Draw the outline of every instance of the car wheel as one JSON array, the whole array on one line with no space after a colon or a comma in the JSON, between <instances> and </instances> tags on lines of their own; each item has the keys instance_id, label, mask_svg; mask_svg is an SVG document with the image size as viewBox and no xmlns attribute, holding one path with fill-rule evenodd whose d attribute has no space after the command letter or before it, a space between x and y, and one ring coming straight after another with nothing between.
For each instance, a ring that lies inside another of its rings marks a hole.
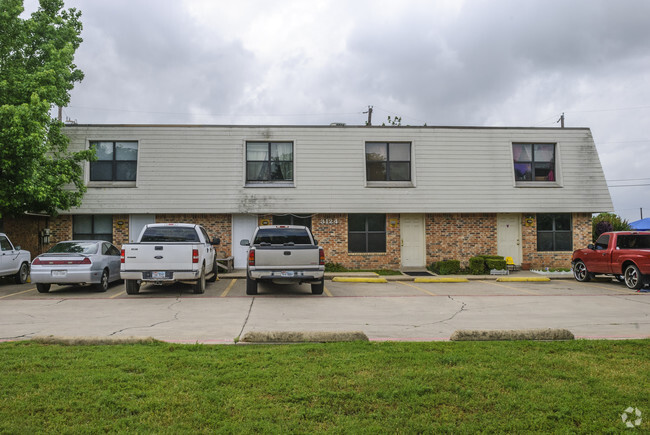
<instances>
[{"instance_id":1,"label":"car wheel","mask_svg":"<svg viewBox=\"0 0 650 435\"><path fill-rule=\"evenodd\" d=\"M202 267L201 274L198 281L194 284L194 294L202 294L205 292L206 282L205 275L205 271Z\"/></svg>"},{"instance_id":2,"label":"car wheel","mask_svg":"<svg viewBox=\"0 0 650 435\"><path fill-rule=\"evenodd\" d=\"M311 288L312 294L316 295L320 295L323 294L324 288L324 279L321 279L319 282L311 284Z\"/></svg>"},{"instance_id":3,"label":"car wheel","mask_svg":"<svg viewBox=\"0 0 650 435\"><path fill-rule=\"evenodd\" d=\"M631 263L625 270L624 277L626 286L630 289L637 290L644 286L644 277L640 272L637 266Z\"/></svg>"},{"instance_id":4,"label":"car wheel","mask_svg":"<svg viewBox=\"0 0 650 435\"><path fill-rule=\"evenodd\" d=\"M218 276L218 268L216 259L216 255L213 261L213 265L211 277L206 281L210 282L214 282L217 280Z\"/></svg>"},{"instance_id":5,"label":"car wheel","mask_svg":"<svg viewBox=\"0 0 650 435\"><path fill-rule=\"evenodd\" d=\"M102 274L100 281L101 282L94 285L95 289L99 292L105 292L108 290L109 284L109 275L108 270L105 269Z\"/></svg>"},{"instance_id":6,"label":"car wheel","mask_svg":"<svg viewBox=\"0 0 650 435\"><path fill-rule=\"evenodd\" d=\"M587 270L586 266L583 261L578 260L574 265L573 271L575 279L580 282L586 282L590 281L592 276L590 272Z\"/></svg>"},{"instance_id":7,"label":"car wheel","mask_svg":"<svg viewBox=\"0 0 650 435\"><path fill-rule=\"evenodd\" d=\"M51 285L51 284L38 283L37 282L36 287L39 293L48 293L50 289Z\"/></svg>"},{"instance_id":8,"label":"car wheel","mask_svg":"<svg viewBox=\"0 0 650 435\"><path fill-rule=\"evenodd\" d=\"M249 295L257 295L258 293L258 285L257 281L254 280L247 276L246 289L246 294Z\"/></svg>"},{"instance_id":9,"label":"car wheel","mask_svg":"<svg viewBox=\"0 0 650 435\"><path fill-rule=\"evenodd\" d=\"M18 272L15 276L15 282L18 284L23 284L26 282L29 275L29 268L28 263L24 262L23 262L20 267L19 271Z\"/></svg>"},{"instance_id":10,"label":"car wheel","mask_svg":"<svg viewBox=\"0 0 650 435\"><path fill-rule=\"evenodd\" d=\"M137 280L133 280L128 279L124 280L126 293L130 295L138 294L139 293L140 285L139 285Z\"/></svg>"}]
</instances>

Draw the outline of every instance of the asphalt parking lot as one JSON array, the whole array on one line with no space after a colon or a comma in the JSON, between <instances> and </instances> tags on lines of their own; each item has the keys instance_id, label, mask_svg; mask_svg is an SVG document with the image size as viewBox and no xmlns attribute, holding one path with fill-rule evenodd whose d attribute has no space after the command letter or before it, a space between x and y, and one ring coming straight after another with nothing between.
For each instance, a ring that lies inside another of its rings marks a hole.
<instances>
[{"instance_id":1,"label":"asphalt parking lot","mask_svg":"<svg viewBox=\"0 0 650 435\"><path fill-rule=\"evenodd\" d=\"M354 283L326 281L324 295L312 295L309 286L260 284L258 297L245 295L245 278L223 278L208 285L205 294L195 295L189 285L143 286L139 295L126 295L122 282L114 283L106 293L98 293L90 287L54 286L48 294L38 293L34 284L17 285L8 280L0 280L0 341L19 340L43 335L120 337L125 336L152 337L167 341L196 343L233 343L247 331L364 331L371 340L433 341L446 340L456 329L504 329L567 328L579 338L650 338L650 293L629 290L622 284L606 278L588 283L580 283L570 279L554 279L548 282L497 282L493 277L462 283L418 283L411 281L391 281L387 283Z\"/></svg>"}]
</instances>

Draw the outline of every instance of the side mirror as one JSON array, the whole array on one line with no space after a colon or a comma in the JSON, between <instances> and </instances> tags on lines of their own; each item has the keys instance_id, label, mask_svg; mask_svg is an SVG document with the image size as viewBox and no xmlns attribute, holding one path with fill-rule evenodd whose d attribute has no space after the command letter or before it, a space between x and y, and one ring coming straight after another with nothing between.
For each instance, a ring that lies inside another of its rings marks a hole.
<instances>
[{"instance_id":1,"label":"side mirror","mask_svg":"<svg viewBox=\"0 0 650 435\"><path fill-rule=\"evenodd\" d=\"M216 237L212 240L211 244L214 245L220 245L220 238L216 238Z\"/></svg>"},{"instance_id":2,"label":"side mirror","mask_svg":"<svg viewBox=\"0 0 650 435\"><path fill-rule=\"evenodd\" d=\"M587 249L593 250L595 249L595 245L593 244L589 244L587 247Z\"/></svg>"},{"instance_id":3,"label":"side mirror","mask_svg":"<svg viewBox=\"0 0 650 435\"><path fill-rule=\"evenodd\" d=\"M316 245L317 247L318 243L318 242L315 238L314 241L314 245Z\"/></svg>"},{"instance_id":4,"label":"side mirror","mask_svg":"<svg viewBox=\"0 0 650 435\"><path fill-rule=\"evenodd\" d=\"M250 244L248 239L243 239L240 241L240 245L243 246L249 246L249 244Z\"/></svg>"},{"instance_id":5,"label":"side mirror","mask_svg":"<svg viewBox=\"0 0 650 435\"><path fill-rule=\"evenodd\" d=\"M20 245L16 245L15 247L14 245L14 250L18 250L17 251L21 250L21 246Z\"/></svg>"}]
</instances>

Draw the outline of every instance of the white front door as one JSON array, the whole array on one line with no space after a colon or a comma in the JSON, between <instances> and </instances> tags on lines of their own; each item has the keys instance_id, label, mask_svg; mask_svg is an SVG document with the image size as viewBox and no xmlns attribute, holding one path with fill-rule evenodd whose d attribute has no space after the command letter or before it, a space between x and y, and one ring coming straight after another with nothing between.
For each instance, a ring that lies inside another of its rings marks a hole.
<instances>
[{"instance_id":1,"label":"white front door","mask_svg":"<svg viewBox=\"0 0 650 435\"><path fill-rule=\"evenodd\" d=\"M426 265L425 233L424 214L400 214L400 221L401 247L401 262L403 268L424 268Z\"/></svg>"},{"instance_id":2,"label":"white front door","mask_svg":"<svg viewBox=\"0 0 650 435\"><path fill-rule=\"evenodd\" d=\"M257 215L250 215L236 214L233 215L232 232L232 243L235 269L246 269L247 264L248 246L240 246L240 241L244 239L250 240L258 224L258 219Z\"/></svg>"},{"instance_id":3,"label":"white front door","mask_svg":"<svg viewBox=\"0 0 650 435\"><path fill-rule=\"evenodd\" d=\"M497 214L497 255L505 257L512 257L515 264L520 265L522 261L521 238L521 214Z\"/></svg>"},{"instance_id":4,"label":"white front door","mask_svg":"<svg viewBox=\"0 0 650 435\"><path fill-rule=\"evenodd\" d=\"M129 221L129 242L132 243L136 242L145 225L155 223L155 215L149 214L131 214Z\"/></svg>"}]
</instances>

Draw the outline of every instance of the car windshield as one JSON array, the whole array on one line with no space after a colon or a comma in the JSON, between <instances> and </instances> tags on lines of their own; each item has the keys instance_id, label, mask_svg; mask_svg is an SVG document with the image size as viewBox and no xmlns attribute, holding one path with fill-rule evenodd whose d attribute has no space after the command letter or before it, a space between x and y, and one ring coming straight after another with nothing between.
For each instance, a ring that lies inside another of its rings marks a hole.
<instances>
[{"instance_id":1,"label":"car windshield","mask_svg":"<svg viewBox=\"0 0 650 435\"><path fill-rule=\"evenodd\" d=\"M620 249L650 249L650 235L619 235L617 241L617 247Z\"/></svg>"},{"instance_id":2,"label":"car windshield","mask_svg":"<svg viewBox=\"0 0 650 435\"><path fill-rule=\"evenodd\" d=\"M310 245L312 243L306 229L268 228L266 229L260 229L255 237L254 244L258 245L261 244L277 244L281 245L288 244L295 244Z\"/></svg>"},{"instance_id":3,"label":"car windshield","mask_svg":"<svg viewBox=\"0 0 650 435\"><path fill-rule=\"evenodd\" d=\"M150 227L146 229L142 237L141 242L199 242L199 238L196 230L192 227L186 227L167 226L163 227Z\"/></svg>"},{"instance_id":4,"label":"car windshield","mask_svg":"<svg viewBox=\"0 0 650 435\"><path fill-rule=\"evenodd\" d=\"M68 253L83 254L93 254L97 253L98 247L98 243L92 242L60 242L46 252L49 254Z\"/></svg>"}]
</instances>

